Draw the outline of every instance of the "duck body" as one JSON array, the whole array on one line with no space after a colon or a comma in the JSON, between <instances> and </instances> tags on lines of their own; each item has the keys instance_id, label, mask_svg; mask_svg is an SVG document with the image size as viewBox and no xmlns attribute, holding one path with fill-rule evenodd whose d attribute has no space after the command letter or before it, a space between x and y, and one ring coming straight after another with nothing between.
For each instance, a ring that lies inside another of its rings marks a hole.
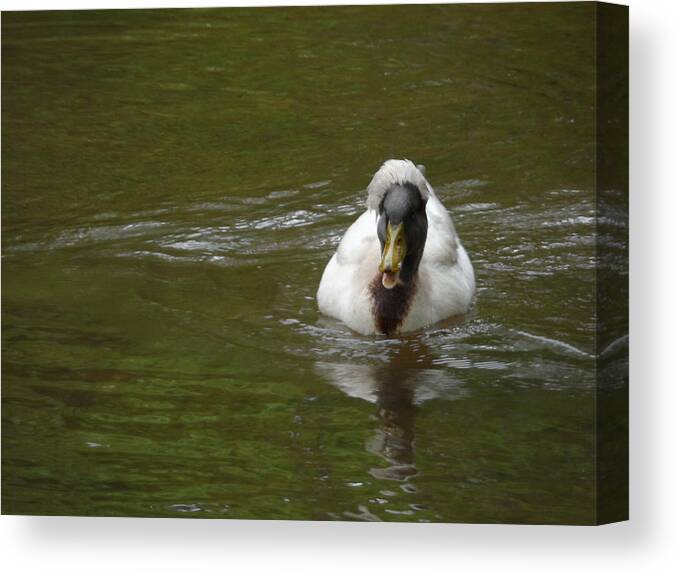
<instances>
[{"instance_id":1,"label":"duck body","mask_svg":"<svg viewBox=\"0 0 678 575\"><path fill-rule=\"evenodd\" d=\"M320 313L339 319L355 331L365 335L380 334L392 336L425 328L447 318L465 313L470 307L475 289L475 282L472 264L457 235L451 217L424 176L423 170L408 160L387 160L375 175L368 187L367 210L349 227L324 271L317 294Z\"/></svg>"}]
</instances>

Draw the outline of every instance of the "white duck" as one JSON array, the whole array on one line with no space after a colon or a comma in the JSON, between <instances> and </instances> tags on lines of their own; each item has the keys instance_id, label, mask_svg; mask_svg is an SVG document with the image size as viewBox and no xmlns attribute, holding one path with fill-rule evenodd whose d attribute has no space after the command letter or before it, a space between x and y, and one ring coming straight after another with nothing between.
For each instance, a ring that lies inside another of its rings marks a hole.
<instances>
[{"instance_id":1,"label":"white duck","mask_svg":"<svg viewBox=\"0 0 678 575\"><path fill-rule=\"evenodd\" d=\"M354 330L365 335L381 333L390 336L425 328L449 317L465 313L470 306L475 288L473 267L467 254L460 242L449 214L424 176L423 166L416 167L411 161L391 159L385 162L374 176L368 187L367 210L348 229L324 271L317 294L319 309L325 315L337 318Z\"/></svg>"}]
</instances>

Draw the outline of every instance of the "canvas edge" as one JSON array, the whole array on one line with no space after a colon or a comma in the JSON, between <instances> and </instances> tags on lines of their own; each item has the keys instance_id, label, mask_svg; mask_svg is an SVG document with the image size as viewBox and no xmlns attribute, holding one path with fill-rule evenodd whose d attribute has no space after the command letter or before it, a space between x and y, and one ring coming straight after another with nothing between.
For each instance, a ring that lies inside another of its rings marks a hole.
<instances>
[{"instance_id":1,"label":"canvas edge","mask_svg":"<svg viewBox=\"0 0 678 575\"><path fill-rule=\"evenodd\" d=\"M595 107L596 271L596 315L595 474L596 483L595 524L600 525L629 520L629 302L629 117L629 7L623 5L595 2L595 91L596 103Z\"/></svg>"}]
</instances>

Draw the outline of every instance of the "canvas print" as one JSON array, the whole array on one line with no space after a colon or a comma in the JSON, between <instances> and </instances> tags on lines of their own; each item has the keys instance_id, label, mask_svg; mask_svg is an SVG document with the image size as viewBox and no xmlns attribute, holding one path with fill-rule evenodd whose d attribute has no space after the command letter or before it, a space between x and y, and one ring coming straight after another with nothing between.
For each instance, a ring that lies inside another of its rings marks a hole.
<instances>
[{"instance_id":1,"label":"canvas print","mask_svg":"<svg viewBox=\"0 0 678 575\"><path fill-rule=\"evenodd\" d=\"M2 17L2 514L45 515L594 525L628 518L628 9L608 3L550 3L3 12Z\"/></svg>"}]
</instances>

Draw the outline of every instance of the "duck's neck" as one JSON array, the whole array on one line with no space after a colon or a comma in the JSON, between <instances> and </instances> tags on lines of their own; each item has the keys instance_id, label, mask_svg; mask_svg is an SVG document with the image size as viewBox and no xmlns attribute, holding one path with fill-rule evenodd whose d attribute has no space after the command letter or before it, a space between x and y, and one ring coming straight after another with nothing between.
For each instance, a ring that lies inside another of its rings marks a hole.
<instances>
[{"instance_id":1,"label":"duck's neck","mask_svg":"<svg viewBox=\"0 0 678 575\"><path fill-rule=\"evenodd\" d=\"M373 302L372 310L376 327L378 331L390 337L396 334L402 325L408 313L416 291L416 276L412 276L407 282L398 284L391 289L385 288L382 283L382 274L378 273L375 277L370 286Z\"/></svg>"}]
</instances>

